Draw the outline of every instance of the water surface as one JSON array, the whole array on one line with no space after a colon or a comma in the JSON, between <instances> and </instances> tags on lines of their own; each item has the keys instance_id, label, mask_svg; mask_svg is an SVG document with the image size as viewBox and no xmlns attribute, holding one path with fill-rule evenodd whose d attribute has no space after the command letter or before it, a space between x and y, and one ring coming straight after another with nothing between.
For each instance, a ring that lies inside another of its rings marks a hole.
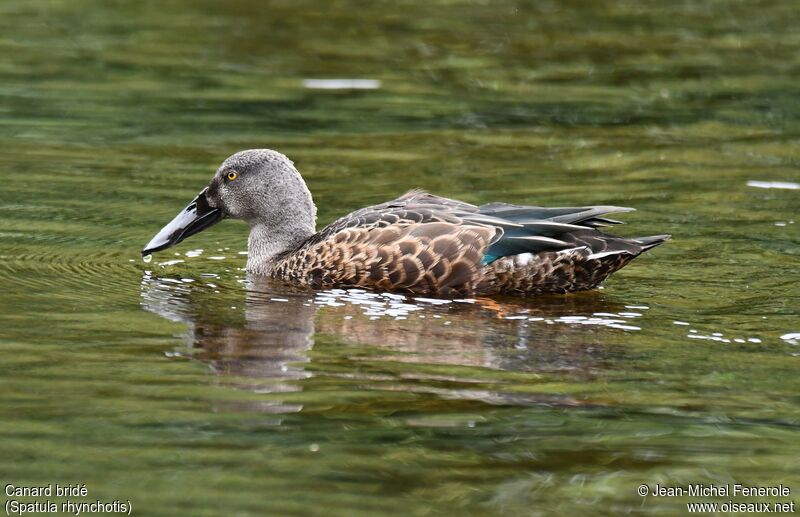
<instances>
[{"instance_id":1,"label":"water surface","mask_svg":"<svg viewBox=\"0 0 800 517\"><path fill-rule=\"evenodd\" d=\"M800 380L800 290L800 96L800 14L794 2L406 2L400 5L372 2L134 2L7 0L0 5L0 344L3 356L0 473L5 484L87 483L91 498L129 500L140 515L390 514L682 513L685 499L640 498L638 484L737 483L800 487ZM495 200L546 205L607 204L637 207L620 231L627 235L672 233L674 240L638 259L593 293L532 299L431 300L355 291L311 292L245 275L246 226L229 220L144 264L137 251L204 185L219 162L237 149L268 146L289 154L308 181L324 224L363 205L384 201L416 186L478 204Z\"/></svg>"}]
</instances>

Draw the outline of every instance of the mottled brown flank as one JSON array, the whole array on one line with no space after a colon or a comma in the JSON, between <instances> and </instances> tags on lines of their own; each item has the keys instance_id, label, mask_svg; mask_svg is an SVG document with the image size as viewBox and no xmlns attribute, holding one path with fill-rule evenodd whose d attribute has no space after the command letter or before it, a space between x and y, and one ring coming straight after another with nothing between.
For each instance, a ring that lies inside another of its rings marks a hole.
<instances>
[{"instance_id":1,"label":"mottled brown flank","mask_svg":"<svg viewBox=\"0 0 800 517\"><path fill-rule=\"evenodd\" d=\"M292 254L280 261L273 270L271 276L319 288L346 286L413 293L432 293L446 295L522 295L571 292L592 289L636 256L624 252L590 260L590 250L582 249L504 257L488 265L481 265L484 250L495 231L484 227L460 226L444 223L425 223L374 229L346 229L321 242Z\"/></svg>"},{"instance_id":2,"label":"mottled brown flank","mask_svg":"<svg viewBox=\"0 0 800 517\"><path fill-rule=\"evenodd\" d=\"M349 286L414 293L471 294L481 269L482 254L496 231L492 228L476 226L461 226L450 223L433 222L412 224L396 224L381 228L347 228L333 234L327 239L302 248L280 260L272 270L271 276L319 288Z\"/></svg>"}]
</instances>

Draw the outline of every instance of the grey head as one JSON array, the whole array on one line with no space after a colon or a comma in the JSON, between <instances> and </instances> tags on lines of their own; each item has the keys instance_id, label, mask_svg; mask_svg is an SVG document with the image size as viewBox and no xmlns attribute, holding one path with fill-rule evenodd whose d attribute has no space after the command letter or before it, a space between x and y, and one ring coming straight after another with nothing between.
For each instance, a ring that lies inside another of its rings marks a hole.
<instances>
[{"instance_id":1,"label":"grey head","mask_svg":"<svg viewBox=\"0 0 800 517\"><path fill-rule=\"evenodd\" d=\"M192 235L208 228L225 218L243 219L250 227L250 235L248 243L248 271L267 274L275 257L281 253L297 246L311 236L315 232L316 209L307 186L291 160L281 153L267 149L255 149L237 152L223 162L207 185L190 204L159 232L153 238L141 252L145 255L171 247Z\"/></svg>"}]
</instances>

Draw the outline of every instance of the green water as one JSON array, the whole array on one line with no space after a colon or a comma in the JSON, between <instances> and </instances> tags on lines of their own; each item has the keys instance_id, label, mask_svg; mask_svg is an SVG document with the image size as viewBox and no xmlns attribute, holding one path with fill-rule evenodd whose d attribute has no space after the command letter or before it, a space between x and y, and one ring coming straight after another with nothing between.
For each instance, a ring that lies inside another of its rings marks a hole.
<instances>
[{"instance_id":1,"label":"green water","mask_svg":"<svg viewBox=\"0 0 800 517\"><path fill-rule=\"evenodd\" d=\"M639 497L638 485L737 484L790 486L790 498L739 498L740 502L795 500L800 492L800 337L800 221L800 11L795 1L338 2L5 0L0 5L0 383L0 480L4 485L87 484L88 496L74 501L130 501L135 515L403 515L682 514L691 498ZM620 231L628 235L672 233L674 240L636 260L595 293L540 299L437 303L354 292L309 293L245 277L246 226L229 220L144 264L137 252L204 185L219 162L235 150L271 147L290 155L309 183L323 224L358 207L390 199L415 186L478 204L495 200L544 205L609 204L637 207ZM372 89L321 90L304 79L380 80ZM788 182L781 188L761 188L752 182Z\"/></svg>"}]
</instances>

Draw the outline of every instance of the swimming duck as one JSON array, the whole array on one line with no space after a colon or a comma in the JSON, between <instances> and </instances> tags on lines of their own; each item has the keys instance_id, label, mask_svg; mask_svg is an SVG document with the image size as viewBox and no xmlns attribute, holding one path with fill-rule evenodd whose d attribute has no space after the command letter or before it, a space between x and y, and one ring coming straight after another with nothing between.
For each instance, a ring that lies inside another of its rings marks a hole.
<instances>
[{"instance_id":1,"label":"swimming duck","mask_svg":"<svg viewBox=\"0 0 800 517\"><path fill-rule=\"evenodd\" d=\"M267 149L241 150L224 161L210 182L187 207L153 237L141 252L144 256L170 247L226 218L242 219L250 225L247 270L250 274L268 276L316 288L349 286L421 294L456 295L532 295L590 290L640 254L668 240L669 234L625 239L601 232L598 228L621 223L605 216L634 210L626 207L600 206L549 208L495 202L477 206L415 189L394 200L355 211L316 231L316 208L306 184L291 160L279 152Z\"/></svg>"}]
</instances>

